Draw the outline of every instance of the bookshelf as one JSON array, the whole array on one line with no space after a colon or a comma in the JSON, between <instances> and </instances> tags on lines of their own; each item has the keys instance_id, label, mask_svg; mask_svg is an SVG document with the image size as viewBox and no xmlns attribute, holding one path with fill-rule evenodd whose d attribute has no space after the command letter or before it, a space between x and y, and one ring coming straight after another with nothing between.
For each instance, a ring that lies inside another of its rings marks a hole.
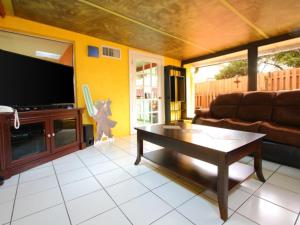
<instances>
[{"instance_id":1,"label":"bookshelf","mask_svg":"<svg viewBox=\"0 0 300 225\"><path fill-rule=\"evenodd\" d=\"M178 121L180 121L186 117L186 72L185 68L178 67L172 66L165 66L164 69L164 76L165 80L164 84L165 88L165 122L168 123Z\"/></svg>"}]
</instances>

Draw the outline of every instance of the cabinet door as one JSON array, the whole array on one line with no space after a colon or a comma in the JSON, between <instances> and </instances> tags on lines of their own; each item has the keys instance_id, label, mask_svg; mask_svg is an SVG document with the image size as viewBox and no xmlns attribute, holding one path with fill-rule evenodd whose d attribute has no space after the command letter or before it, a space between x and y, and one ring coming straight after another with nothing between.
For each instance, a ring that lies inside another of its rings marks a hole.
<instances>
[{"instance_id":1,"label":"cabinet door","mask_svg":"<svg viewBox=\"0 0 300 225\"><path fill-rule=\"evenodd\" d=\"M52 130L51 128L52 134L51 132L52 140L51 138L52 146L52 152L58 151L65 150L79 144L78 123L79 125L78 116L76 115L63 115L65 116L56 117L51 119L51 124Z\"/></svg>"},{"instance_id":2,"label":"cabinet door","mask_svg":"<svg viewBox=\"0 0 300 225\"><path fill-rule=\"evenodd\" d=\"M10 143L11 151L9 151L8 157L11 164L22 164L26 162L34 160L44 156L50 154L50 136L47 136L47 130L49 130L49 125L47 119L37 119L31 120L27 119L23 120L21 118L21 125L19 129L15 129L11 123L10 130Z\"/></svg>"}]
</instances>

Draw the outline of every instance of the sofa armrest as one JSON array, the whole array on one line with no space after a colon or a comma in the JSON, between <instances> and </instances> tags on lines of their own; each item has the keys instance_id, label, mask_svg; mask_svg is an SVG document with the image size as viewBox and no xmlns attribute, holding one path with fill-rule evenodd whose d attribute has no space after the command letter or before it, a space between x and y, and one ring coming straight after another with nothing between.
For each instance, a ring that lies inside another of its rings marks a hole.
<instances>
[{"instance_id":1,"label":"sofa armrest","mask_svg":"<svg viewBox=\"0 0 300 225\"><path fill-rule=\"evenodd\" d=\"M192 121L193 124L195 124L197 119L202 117L203 118L210 118L211 116L211 114L210 109L198 109L196 110L195 111L195 115Z\"/></svg>"},{"instance_id":2,"label":"sofa armrest","mask_svg":"<svg viewBox=\"0 0 300 225\"><path fill-rule=\"evenodd\" d=\"M210 109L206 108L207 109L199 109L195 110L195 116L200 117L206 118L210 118L211 116L211 114Z\"/></svg>"}]
</instances>

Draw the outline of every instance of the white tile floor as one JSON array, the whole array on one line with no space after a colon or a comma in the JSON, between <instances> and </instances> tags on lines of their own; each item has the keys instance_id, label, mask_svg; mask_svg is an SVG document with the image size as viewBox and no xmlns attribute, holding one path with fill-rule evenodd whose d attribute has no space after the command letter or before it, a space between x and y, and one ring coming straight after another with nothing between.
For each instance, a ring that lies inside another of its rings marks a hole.
<instances>
[{"instance_id":1,"label":"white tile floor","mask_svg":"<svg viewBox=\"0 0 300 225\"><path fill-rule=\"evenodd\" d=\"M216 196L213 192L191 185L179 177L145 160L138 166L133 166L136 150L136 136L116 138L114 143L88 148L55 160L17 175L5 181L4 185L0 187L0 224L25 225L73 225L77 224L88 225L145 225L149 224L158 225L216 225L220 224L231 225L252 225L256 224L269 225L300 225L300 170L265 161L263 161L264 174L268 181L264 184L256 179L255 175L230 192L229 201L229 213L230 217L225 224L219 217L219 212L216 200ZM157 150L157 146L150 143L145 143L145 151ZM246 157L240 161L253 166L253 158Z\"/></svg>"}]
</instances>

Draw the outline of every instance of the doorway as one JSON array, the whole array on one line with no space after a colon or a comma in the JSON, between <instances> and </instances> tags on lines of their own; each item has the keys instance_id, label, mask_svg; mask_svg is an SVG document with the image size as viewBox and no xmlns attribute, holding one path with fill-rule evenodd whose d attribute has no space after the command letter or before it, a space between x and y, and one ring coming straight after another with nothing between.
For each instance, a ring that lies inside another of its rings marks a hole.
<instances>
[{"instance_id":1,"label":"doorway","mask_svg":"<svg viewBox=\"0 0 300 225\"><path fill-rule=\"evenodd\" d=\"M130 117L130 128L132 134L136 133L134 128L144 126L151 125L160 124L164 122L163 91L163 57L158 56L150 54L141 53L134 51L129 51L130 75L130 110L131 108Z\"/></svg>"}]
</instances>

